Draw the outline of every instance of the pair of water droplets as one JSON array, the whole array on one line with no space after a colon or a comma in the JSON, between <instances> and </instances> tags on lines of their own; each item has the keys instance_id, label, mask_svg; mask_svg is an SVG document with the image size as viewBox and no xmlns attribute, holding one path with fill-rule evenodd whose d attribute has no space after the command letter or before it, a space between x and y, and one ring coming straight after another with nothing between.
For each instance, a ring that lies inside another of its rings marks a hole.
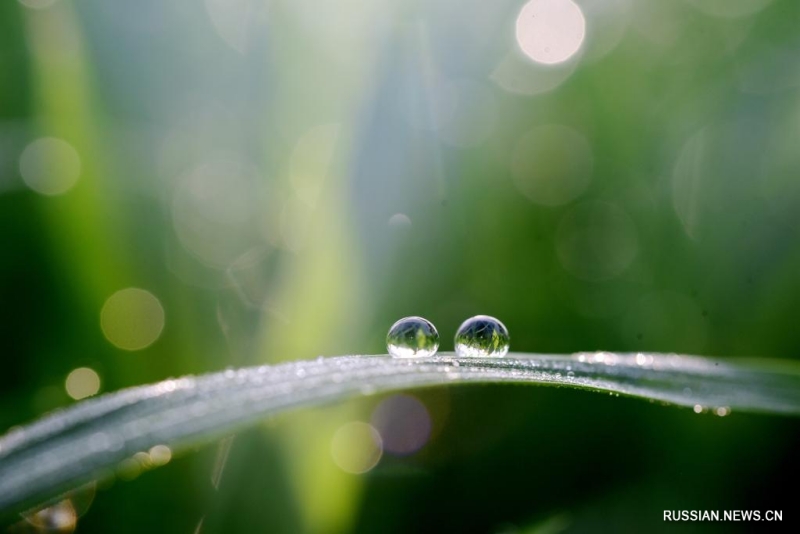
<instances>
[{"instance_id":1,"label":"pair of water droplets","mask_svg":"<svg viewBox=\"0 0 800 534\"><path fill-rule=\"evenodd\" d=\"M479 315L464 321L458 329L454 341L456 354L461 357L503 357L508 353L510 340L507 328L496 318L484 315ZM439 348L439 333L431 322L421 317L414 316L401 319L392 325L387 335L387 347L390 355L397 358L428 357L433 356Z\"/></svg>"}]
</instances>

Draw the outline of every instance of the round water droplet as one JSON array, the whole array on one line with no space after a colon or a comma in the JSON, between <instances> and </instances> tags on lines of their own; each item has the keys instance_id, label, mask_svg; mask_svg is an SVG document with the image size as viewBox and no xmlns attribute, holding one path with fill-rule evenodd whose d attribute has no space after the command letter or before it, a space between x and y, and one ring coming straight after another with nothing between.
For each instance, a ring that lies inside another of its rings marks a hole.
<instances>
[{"instance_id":1,"label":"round water droplet","mask_svg":"<svg viewBox=\"0 0 800 534\"><path fill-rule=\"evenodd\" d=\"M508 330L498 319L489 316L479 315L466 320L459 328L455 337L455 352L462 357L503 357L508 353L510 341Z\"/></svg>"},{"instance_id":2,"label":"round water droplet","mask_svg":"<svg viewBox=\"0 0 800 534\"><path fill-rule=\"evenodd\" d=\"M397 358L428 357L432 356L437 352L439 345L439 334L431 322L421 317L412 316L401 319L393 324L387 335L387 347L390 355Z\"/></svg>"}]
</instances>

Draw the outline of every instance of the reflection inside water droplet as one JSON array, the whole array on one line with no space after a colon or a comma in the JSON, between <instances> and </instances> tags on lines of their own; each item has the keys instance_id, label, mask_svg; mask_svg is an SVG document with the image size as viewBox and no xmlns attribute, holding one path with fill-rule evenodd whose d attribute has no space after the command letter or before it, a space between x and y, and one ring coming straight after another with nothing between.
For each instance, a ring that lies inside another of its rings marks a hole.
<instances>
[{"instance_id":1,"label":"reflection inside water droplet","mask_svg":"<svg viewBox=\"0 0 800 534\"><path fill-rule=\"evenodd\" d=\"M387 335L387 348L390 355L396 358L423 357L429 357L435 354L439 346L439 334L431 322L421 317L411 316L402 319L393 324Z\"/></svg>"},{"instance_id":2,"label":"reflection inside water droplet","mask_svg":"<svg viewBox=\"0 0 800 534\"><path fill-rule=\"evenodd\" d=\"M484 315L479 315L466 320L459 328L455 337L455 352L462 357L503 357L509 352L510 338L507 328L496 318Z\"/></svg>"}]
</instances>

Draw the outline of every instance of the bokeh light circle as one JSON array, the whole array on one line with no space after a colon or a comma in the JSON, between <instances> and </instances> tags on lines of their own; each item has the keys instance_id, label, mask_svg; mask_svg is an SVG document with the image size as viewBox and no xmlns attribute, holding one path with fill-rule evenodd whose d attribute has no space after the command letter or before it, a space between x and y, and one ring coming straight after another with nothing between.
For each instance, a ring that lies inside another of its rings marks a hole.
<instances>
[{"instance_id":1,"label":"bokeh light circle","mask_svg":"<svg viewBox=\"0 0 800 534\"><path fill-rule=\"evenodd\" d=\"M63 194L70 190L77 182L81 171L81 160L76 150L64 140L52 137L44 137L31 142L21 153L19 161L19 168L23 181L31 190L44 195L51 196Z\"/></svg>"},{"instance_id":2,"label":"bokeh light circle","mask_svg":"<svg viewBox=\"0 0 800 534\"><path fill-rule=\"evenodd\" d=\"M99 375L92 368L82 367L73 370L68 375L65 382L65 388L69 396L74 399L79 400L97 394L100 388L101 383Z\"/></svg>"},{"instance_id":3,"label":"bokeh light circle","mask_svg":"<svg viewBox=\"0 0 800 534\"><path fill-rule=\"evenodd\" d=\"M388 223L389 227L396 229L406 229L412 227L412 222L406 214L402 213L396 213L389 218Z\"/></svg>"},{"instance_id":4,"label":"bokeh light circle","mask_svg":"<svg viewBox=\"0 0 800 534\"><path fill-rule=\"evenodd\" d=\"M516 39L521 50L535 62L545 64L557 64L568 60L578 52L585 38L586 22L580 7L571 0L532 0L523 6L516 20Z\"/></svg>"},{"instance_id":5,"label":"bokeh light circle","mask_svg":"<svg viewBox=\"0 0 800 534\"><path fill-rule=\"evenodd\" d=\"M353 474L361 474L369 471L377 465L383 453L382 439L378 431L369 424L358 421L354 421L345 424L336 431L331 442L331 455L336 465L344 471Z\"/></svg>"},{"instance_id":6,"label":"bokeh light circle","mask_svg":"<svg viewBox=\"0 0 800 534\"><path fill-rule=\"evenodd\" d=\"M407 394L398 394L383 400L373 411L371 422L381 435L385 452L397 455L407 455L415 453L423 447L429 440L432 426L430 416L427 409L423 403L415 397Z\"/></svg>"},{"instance_id":7,"label":"bokeh light circle","mask_svg":"<svg viewBox=\"0 0 800 534\"><path fill-rule=\"evenodd\" d=\"M196 167L182 178L175 190L172 203L173 226L179 241L184 248L206 265L223 269L252 246L255 231L254 216L258 212L259 193L255 185L259 182L259 171L246 161L232 154L218 154Z\"/></svg>"},{"instance_id":8,"label":"bokeh light circle","mask_svg":"<svg viewBox=\"0 0 800 534\"><path fill-rule=\"evenodd\" d=\"M150 448L148 452L150 460L154 466L161 466L167 464L172 458L172 450L168 446L161 444L154 446Z\"/></svg>"},{"instance_id":9,"label":"bokeh light circle","mask_svg":"<svg viewBox=\"0 0 800 534\"><path fill-rule=\"evenodd\" d=\"M585 137L573 129L562 125L545 125L534 128L521 137L514 150L511 160L511 174L517 189L534 203L546 206L558 206L568 203L584 192L590 183L593 166L593 157L591 148Z\"/></svg>"},{"instance_id":10,"label":"bokeh light circle","mask_svg":"<svg viewBox=\"0 0 800 534\"><path fill-rule=\"evenodd\" d=\"M140 350L146 348L158 339L164 327L165 321L165 313L160 301L150 292L142 289L130 287L116 292L107 299L101 311L101 328L108 341L119 348L131 351Z\"/></svg>"}]
</instances>

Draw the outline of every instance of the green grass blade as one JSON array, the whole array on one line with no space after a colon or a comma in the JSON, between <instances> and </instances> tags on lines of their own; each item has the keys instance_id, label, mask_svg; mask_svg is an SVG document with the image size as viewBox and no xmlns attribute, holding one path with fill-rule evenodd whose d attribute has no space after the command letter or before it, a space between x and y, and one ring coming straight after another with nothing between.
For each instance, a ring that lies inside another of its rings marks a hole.
<instances>
[{"instance_id":1,"label":"green grass blade","mask_svg":"<svg viewBox=\"0 0 800 534\"><path fill-rule=\"evenodd\" d=\"M387 356L343 356L226 371L197 377L187 377L124 390L85 401L45 417L28 426L17 428L0 438L0 511L11 513L52 498L70 488L112 472L119 462L155 445L163 443L176 450L208 442L259 421L265 416L297 407L313 406L350 397L408 388L465 383L537 383L619 393L689 407L795 415L800 415L800 366L792 362L716 360L698 357L639 353L623 354L602 352L561 356L513 354L501 359L458 358L451 354L416 360L393 359Z\"/></svg>"}]
</instances>

